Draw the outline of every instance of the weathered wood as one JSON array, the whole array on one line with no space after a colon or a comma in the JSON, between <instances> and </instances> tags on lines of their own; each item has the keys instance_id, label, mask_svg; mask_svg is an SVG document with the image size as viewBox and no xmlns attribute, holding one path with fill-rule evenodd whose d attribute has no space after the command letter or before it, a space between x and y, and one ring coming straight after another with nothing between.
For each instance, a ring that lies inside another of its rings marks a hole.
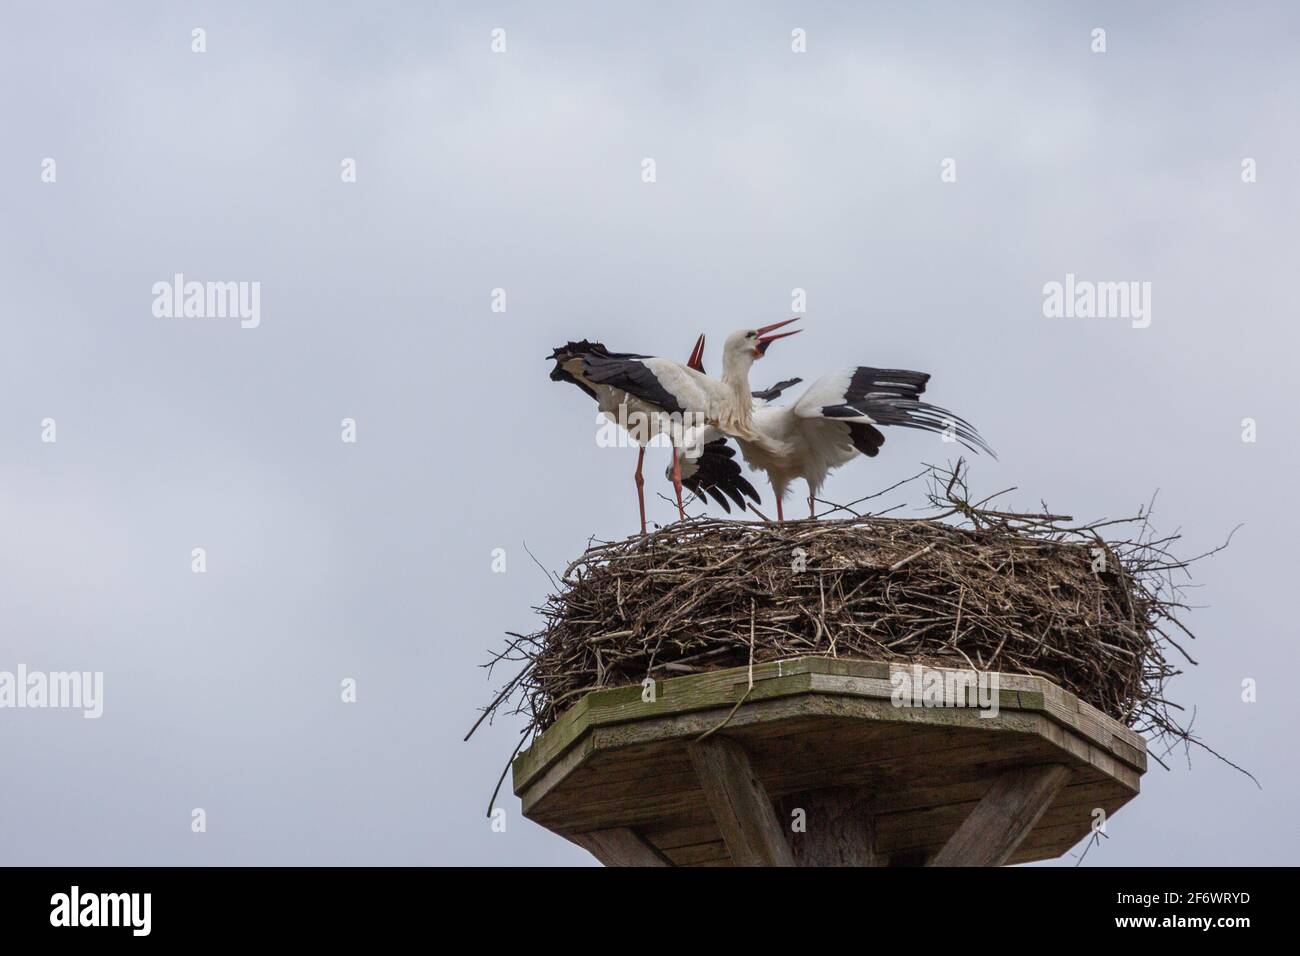
<instances>
[{"instance_id":1,"label":"weathered wood","mask_svg":"<svg viewBox=\"0 0 1300 956\"><path fill-rule=\"evenodd\" d=\"M795 861L784 831L776 816L771 799L753 770L749 757L741 745L727 737L714 736L701 740L692 741L687 748L710 810L735 866L795 866Z\"/></svg>"},{"instance_id":2,"label":"weathered wood","mask_svg":"<svg viewBox=\"0 0 1300 956\"><path fill-rule=\"evenodd\" d=\"M831 788L808 792L785 798L780 802L788 829L795 811L803 811L804 831L792 833L791 843L797 866L840 867L867 867L884 865L885 861L875 851L875 813L868 793L850 788Z\"/></svg>"},{"instance_id":3,"label":"weathered wood","mask_svg":"<svg viewBox=\"0 0 1300 956\"><path fill-rule=\"evenodd\" d=\"M1071 770L1061 763L1033 767L1016 768L1001 775L931 862L930 866L999 866L1006 862L1029 833L1070 778Z\"/></svg>"},{"instance_id":4,"label":"weathered wood","mask_svg":"<svg viewBox=\"0 0 1300 956\"><path fill-rule=\"evenodd\" d=\"M777 736L789 712L769 702L758 709L738 711L726 730L746 747L767 790L774 797L837 786L871 787L882 795L965 779L984 784L977 794L965 799L976 800L998 771L1019 765L1034 765L1061 760L1060 752L1042 742L1031 723L1013 733L976 731L972 728L914 728L904 723L884 725L886 735L877 734L880 722L843 719L863 707L891 714L897 709L873 701L836 705L839 713L797 737ZM597 744L582 772L523 795L524 815L542 825L564 831L629 826L641 828L656 821L691 816L703 808L692 764L665 754L657 762L636 760L629 773L621 760L640 736L628 739L633 730L661 739L668 730L657 721L595 730L590 738ZM685 743L722 721L727 712L666 718L685 758ZM1042 723L1041 715L1021 715L1025 720Z\"/></svg>"},{"instance_id":5,"label":"weathered wood","mask_svg":"<svg viewBox=\"0 0 1300 956\"><path fill-rule=\"evenodd\" d=\"M943 808L935 818L937 823L902 829L877 816L876 852L892 856L900 851L925 848L931 856L938 853L977 804L971 802L963 807ZM1057 832L1057 839L1060 832L1073 832L1077 841L1080 835L1089 833L1093 822L1093 806L1059 806L1062 796L1058 796L1053 804L1034 824L1031 835L1023 840L1016 849L1016 853L1028 846L1035 845L1034 836L1051 831ZM1105 811L1110 815L1110 807L1102 806Z\"/></svg>"},{"instance_id":6,"label":"weathered wood","mask_svg":"<svg viewBox=\"0 0 1300 956\"><path fill-rule=\"evenodd\" d=\"M731 859L726 845L720 839L709 843L699 844L675 848L665 852L675 866L697 866L722 864L731 865Z\"/></svg>"},{"instance_id":7,"label":"weathered wood","mask_svg":"<svg viewBox=\"0 0 1300 956\"><path fill-rule=\"evenodd\" d=\"M658 850L631 828L615 828L568 835L570 840L585 849L606 867L665 867L673 865Z\"/></svg>"},{"instance_id":8,"label":"weathered wood","mask_svg":"<svg viewBox=\"0 0 1300 956\"><path fill-rule=\"evenodd\" d=\"M719 734L741 745L767 797L782 801L808 793L843 787L872 794L875 856L891 865L932 861L1004 773L1014 768L1060 764L1070 767L1071 778L1004 863L1053 858L1089 835L1096 807L1112 815L1137 794L1147 755L1140 736L1045 679L1021 675L1000 675L999 713L993 717L972 707L897 708L886 695L892 666L851 661L803 658L755 664L753 692L736 708L748 684L745 668L660 680L655 701L644 700L639 686L592 692L581 699L514 762L515 786L527 818L563 834L629 829L673 865L726 865L732 861L688 750L690 742L727 720ZM788 814L773 811L786 842L795 842Z\"/></svg>"},{"instance_id":9,"label":"weathered wood","mask_svg":"<svg viewBox=\"0 0 1300 956\"><path fill-rule=\"evenodd\" d=\"M655 701L644 700L641 685L595 691L581 698L527 750L514 760L515 793L520 793L538 774L591 729L730 706L747 690L748 668L734 668L657 681ZM1076 738L1108 751L1140 775L1146 770L1145 743L1140 735L1042 677L999 674L1001 717L985 720L984 726L994 725L1016 712L1042 714ZM809 657L754 665L753 684L745 705L808 694L825 694L850 699L876 699L889 703L892 695L891 673L908 668L903 665ZM978 715L973 708L894 708L895 719L933 724L964 723ZM946 672L955 668L930 668Z\"/></svg>"}]
</instances>

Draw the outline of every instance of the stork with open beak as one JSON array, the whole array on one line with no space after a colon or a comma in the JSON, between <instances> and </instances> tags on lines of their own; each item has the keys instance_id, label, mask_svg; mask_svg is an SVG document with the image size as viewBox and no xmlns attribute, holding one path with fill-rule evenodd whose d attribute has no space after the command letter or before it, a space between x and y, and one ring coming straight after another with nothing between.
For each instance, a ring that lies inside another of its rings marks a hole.
<instances>
[{"instance_id":1,"label":"stork with open beak","mask_svg":"<svg viewBox=\"0 0 1300 956\"><path fill-rule=\"evenodd\" d=\"M556 349L557 368L551 375L578 383L603 404L610 402L627 413L658 422L660 432L668 435L674 448L672 477L680 519L685 520L682 493L681 458L675 450L684 447L689 431L712 425L729 436L760 441L764 438L751 429L752 401L747 374L754 360L763 356L774 341L795 334L798 330L774 334L776 330L798 320L792 319L734 334L748 357L739 365L732 353L738 349L725 349L722 381L711 378L699 369L660 357L610 353L589 347L562 358ZM602 385L609 393L597 391Z\"/></svg>"},{"instance_id":2,"label":"stork with open beak","mask_svg":"<svg viewBox=\"0 0 1300 956\"><path fill-rule=\"evenodd\" d=\"M637 363L647 360L647 356L611 352L601 344L584 340L557 347L548 358L556 363L550 374L551 380L571 382L595 399L601 412L612 421L625 427L630 438L639 446L635 477L642 535L646 533L643 468L646 445L663 430L665 419L656 414L644 414L650 406L634 399L624 390L589 378L585 370L588 360L601 369L617 363ZM693 472L693 491L710 495L729 511L728 498L744 510L746 496L759 503L758 493L744 476L732 450L723 444L704 449ZM685 368L704 376L702 361L705 336L699 335ZM639 418L633 414L638 411L643 413Z\"/></svg>"},{"instance_id":3,"label":"stork with open beak","mask_svg":"<svg viewBox=\"0 0 1300 956\"><path fill-rule=\"evenodd\" d=\"M731 422L722 430L735 438L747 463L766 472L776 496L778 520L784 520L782 502L791 480L802 478L808 484L810 515L815 516L815 498L830 472L860 454L875 457L886 438L877 426L897 426L939 433L973 451L982 451L997 457L971 424L945 409L919 400L930 378L929 373L869 367L844 368L817 379L792 406L777 406L740 399L742 393L748 398L748 370L765 349L756 348L753 330L733 332L724 345L723 380L735 393Z\"/></svg>"}]
</instances>

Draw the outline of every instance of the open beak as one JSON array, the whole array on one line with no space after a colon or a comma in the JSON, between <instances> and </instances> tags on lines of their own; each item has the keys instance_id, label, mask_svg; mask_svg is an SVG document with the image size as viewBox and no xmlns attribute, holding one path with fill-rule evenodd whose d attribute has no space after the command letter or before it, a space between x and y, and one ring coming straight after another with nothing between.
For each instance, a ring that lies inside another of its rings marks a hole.
<instances>
[{"instance_id":1,"label":"open beak","mask_svg":"<svg viewBox=\"0 0 1300 956\"><path fill-rule=\"evenodd\" d=\"M756 329L758 336L755 348L755 354L759 357L764 355L768 347L773 341L796 334L801 330L794 330L774 335L768 333L797 321L800 317L796 317Z\"/></svg>"},{"instance_id":2,"label":"open beak","mask_svg":"<svg viewBox=\"0 0 1300 956\"><path fill-rule=\"evenodd\" d=\"M689 368L703 372L702 362L702 358L705 342L705 335L701 334L698 338L687 364Z\"/></svg>"}]
</instances>

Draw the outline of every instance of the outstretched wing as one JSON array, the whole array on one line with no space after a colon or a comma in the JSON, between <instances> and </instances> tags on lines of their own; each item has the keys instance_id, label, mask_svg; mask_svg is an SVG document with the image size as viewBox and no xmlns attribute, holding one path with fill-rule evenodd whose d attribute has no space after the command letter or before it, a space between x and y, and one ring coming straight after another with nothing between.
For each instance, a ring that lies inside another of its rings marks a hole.
<instances>
[{"instance_id":1,"label":"outstretched wing","mask_svg":"<svg viewBox=\"0 0 1300 956\"><path fill-rule=\"evenodd\" d=\"M995 454L970 423L946 409L920 400L930 377L927 373L905 370L858 367L836 371L820 378L803 394L793 407L794 414L800 418L833 420L847 425L855 449L869 456L874 456L884 442L884 435L874 426L898 426L951 435L970 451L982 451L996 458Z\"/></svg>"}]
</instances>

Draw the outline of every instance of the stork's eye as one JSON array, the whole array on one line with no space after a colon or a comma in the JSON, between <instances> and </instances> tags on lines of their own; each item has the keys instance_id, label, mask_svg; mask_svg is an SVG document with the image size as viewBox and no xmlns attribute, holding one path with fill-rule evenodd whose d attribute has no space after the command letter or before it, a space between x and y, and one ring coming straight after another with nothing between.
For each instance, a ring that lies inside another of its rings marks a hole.
<instances>
[{"instance_id":1,"label":"stork's eye","mask_svg":"<svg viewBox=\"0 0 1300 956\"><path fill-rule=\"evenodd\" d=\"M747 338L757 338L757 331L748 331L747 334Z\"/></svg>"}]
</instances>

